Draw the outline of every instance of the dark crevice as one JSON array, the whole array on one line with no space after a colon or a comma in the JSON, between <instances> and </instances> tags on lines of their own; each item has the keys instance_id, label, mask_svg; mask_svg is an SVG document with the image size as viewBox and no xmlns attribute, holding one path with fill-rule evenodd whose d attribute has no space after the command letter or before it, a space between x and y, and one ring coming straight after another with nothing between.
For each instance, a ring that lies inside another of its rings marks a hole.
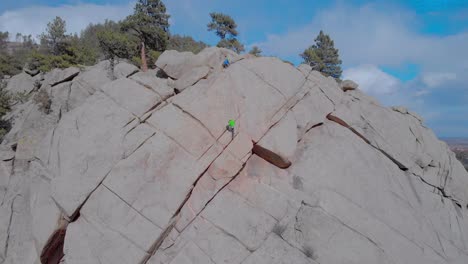
<instances>
[{"instance_id":1,"label":"dark crevice","mask_svg":"<svg viewBox=\"0 0 468 264\"><path fill-rule=\"evenodd\" d=\"M357 131L346 123L345 121L335 116L330 113L326 116L328 120L332 121L348 129L363 140L369 145L380 152L386 157L392 161L395 164L403 171L407 171L408 169L409 168L397 160L385 151L373 145L370 141Z\"/></svg>"},{"instance_id":2,"label":"dark crevice","mask_svg":"<svg viewBox=\"0 0 468 264\"><path fill-rule=\"evenodd\" d=\"M59 264L64 256L63 248L65 239L67 225L66 221L62 226L53 233L46 243L41 253L40 258L42 264Z\"/></svg>"},{"instance_id":3,"label":"dark crevice","mask_svg":"<svg viewBox=\"0 0 468 264\"><path fill-rule=\"evenodd\" d=\"M78 72L72 75L71 75L68 77L52 84L51 83L51 87L53 87L59 84L64 83L70 81L71 81L80 73L78 70Z\"/></svg>"},{"instance_id":4,"label":"dark crevice","mask_svg":"<svg viewBox=\"0 0 468 264\"><path fill-rule=\"evenodd\" d=\"M227 144L223 149L212 161L206 168L197 178L192 185L190 189L185 198L179 206L178 208L173 215L168 225L164 230L164 231L151 248L149 252L150 252L145 260L143 260L142 264L146 264L149 260L157 251L159 249L163 242L175 227L176 222L179 216L182 209L190 198L192 194L195 187L199 181L208 170L213 162L222 154L229 144Z\"/></svg>"},{"instance_id":5,"label":"dark crevice","mask_svg":"<svg viewBox=\"0 0 468 264\"><path fill-rule=\"evenodd\" d=\"M234 176L230 177L230 180L219 189L204 205L202 208L184 228L184 229L180 230L180 234L181 233L185 230L186 227L190 225L190 223L192 223L205 209L217 195L222 191L242 172L245 167L248 160L242 165L242 166L239 170ZM215 179L210 175L211 178L216 181L216 179ZM205 174L204 172L203 175Z\"/></svg>"},{"instance_id":6,"label":"dark crevice","mask_svg":"<svg viewBox=\"0 0 468 264\"><path fill-rule=\"evenodd\" d=\"M172 102L173 105L187 115L193 119L198 123L204 128L205 128L207 132L211 135L213 139L217 139L216 138L212 133L205 125L204 123L189 112L185 110L180 106Z\"/></svg>"},{"instance_id":7,"label":"dark crevice","mask_svg":"<svg viewBox=\"0 0 468 264\"><path fill-rule=\"evenodd\" d=\"M139 70L134 70L134 71L127 75L126 78L129 78L135 74L139 72Z\"/></svg>"},{"instance_id":8,"label":"dark crevice","mask_svg":"<svg viewBox=\"0 0 468 264\"><path fill-rule=\"evenodd\" d=\"M7 228L7 233L5 241L6 241L5 247L4 250L4 256L6 260L8 255L9 244L11 229L12 222L13 218L14 210L14 202L15 202L17 197L21 197L23 195L17 194L12 200L11 204L10 205L10 213L9 220Z\"/></svg>"},{"instance_id":9,"label":"dark crevice","mask_svg":"<svg viewBox=\"0 0 468 264\"><path fill-rule=\"evenodd\" d=\"M305 135L311 131L313 129L321 126L325 123L321 122L319 123L314 125L307 129L304 133L302 137L303 138L298 139L298 143L301 142Z\"/></svg>"},{"instance_id":10,"label":"dark crevice","mask_svg":"<svg viewBox=\"0 0 468 264\"><path fill-rule=\"evenodd\" d=\"M254 143L253 147L252 152L266 161L279 168L284 169L285 169L291 166L291 162L287 160L284 160L281 156L277 154L272 151L262 147L257 144Z\"/></svg>"}]
</instances>

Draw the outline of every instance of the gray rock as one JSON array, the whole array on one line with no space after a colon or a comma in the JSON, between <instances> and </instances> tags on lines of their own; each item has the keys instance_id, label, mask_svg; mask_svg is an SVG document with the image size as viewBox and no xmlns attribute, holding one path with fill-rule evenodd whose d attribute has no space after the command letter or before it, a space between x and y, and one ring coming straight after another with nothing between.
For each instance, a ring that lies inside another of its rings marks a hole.
<instances>
[{"instance_id":1,"label":"gray rock","mask_svg":"<svg viewBox=\"0 0 468 264\"><path fill-rule=\"evenodd\" d=\"M353 81L351 80L345 80L340 83L341 89L345 92L352 90L356 90L357 89L359 85Z\"/></svg>"},{"instance_id":2,"label":"gray rock","mask_svg":"<svg viewBox=\"0 0 468 264\"><path fill-rule=\"evenodd\" d=\"M211 47L205 49L196 55L190 52L179 52L172 50L164 51L159 57L156 63L157 67L162 70L170 77L177 80L181 78L185 74L189 72L194 68L202 66L206 66L216 71L222 70L222 63L226 56L232 61L236 61L238 55L231 50L220 48Z\"/></svg>"},{"instance_id":3,"label":"gray rock","mask_svg":"<svg viewBox=\"0 0 468 264\"><path fill-rule=\"evenodd\" d=\"M75 67L69 67L71 68L63 69L64 70L59 69L55 69L45 75L45 78L44 83L51 86L54 86L61 83L73 80L80 72L80 69Z\"/></svg>"},{"instance_id":4,"label":"gray rock","mask_svg":"<svg viewBox=\"0 0 468 264\"><path fill-rule=\"evenodd\" d=\"M180 77L180 79L176 80L174 84L174 88L178 91L176 92L180 92L182 91L188 87L193 85L201 79L207 77L208 74L210 70L210 68L206 66L202 66L200 67L196 67L191 70Z\"/></svg>"},{"instance_id":5,"label":"gray rock","mask_svg":"<svg viewBox=\"0 0 468 264\"><path fill-rule=\"evenodd\" d=\"M14 76L9 80L5 90L11 93L11 94L20 93L25 93L27 94L31 92L35 88L34 83L35 79L29 75L25 73L21 73L19 74Z\"/></svg>"},{"instance_id":6,"label":"gray rock","mask_svg":"<svg viewBox=\"0 0 468 264\"><path fill-rule=\"evenodd\" d=\"M153 71L132 73L134 68L123 63L118 80L109 77L109 61L87 68L72 80L50 85L48 75L42 88L52 99L50 114L41 113L33 100L15 106L7 116L13 122L13 128L0 146L0 263L94 263L98 264L129 263L170 264L181 263L439 263L466 263L468 259L468 174L452 152L423 123L421 117L402 107L388 109L358 89L344 92L336 81L302 65L296 68L275 58L247 58L219 48L209 48L197 55L166 51L156 64L174 79L162 79ZM221 63L227 53L231 57L231 67L223 70ZM230 119L237 121L232 133L226 127ZM175 95L172 87L183 87L183 92Z\"/></svg>"},{"instance_id":7,"label":"gray rock","mask_svg":"<svg viewBox=\"0 0 468 264\"><path fill-rule=\"evenodd\" d=\"M115 65L114 71L114 75L116 79L123 78L127 78L134 74L138 72L140 70L134 65L123 61Z\"/></svg>"},{"instance_id":8,"label":"gray rock","mask_svg":"<svg viewBox=\"0 0 468 264\"><path fill-rule=\"evenodd\" d=\"M168 82L168 80L164 79L158 78L154 72L149 71L145 73L143 72L139 72L131 76L130 79L131 79L144 86L151 89L157 93L163 100L165 100L174 95L174 93L173 89L169 87Z\"/></svg>"},{"instance_id":9,"label":"gray rock","mask_svg":"<svg viewBox=\"0 0 468 264\"><path fill-rule=\"evenodd\" d=\"M151 89L149 89L127 78L121 78L106 84L102 87L102 91L107 95L114 101L126 109L130 112L139 117L143 115L152 108L157 105L162 101L161 97L155 92Z\"/></svg>"}]
</instances>

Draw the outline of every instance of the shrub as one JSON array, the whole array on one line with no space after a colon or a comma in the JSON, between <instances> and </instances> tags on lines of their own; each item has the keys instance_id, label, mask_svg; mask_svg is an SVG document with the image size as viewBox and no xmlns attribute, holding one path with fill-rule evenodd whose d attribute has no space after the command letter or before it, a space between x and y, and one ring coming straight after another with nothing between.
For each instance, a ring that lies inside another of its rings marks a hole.
<instances>
[{"instance_id":1,"label":"shrub","mask_svg":"<svg viewBox=\"0 0 468 264\"><path fill-rule=\"evenodd\" d=\"M39 105L39 110L40 110L46 114L48 114L50 113L52 101L48 93L43 89L37 93L33 99L35 103Z\"/></svg>"}]
</instances>

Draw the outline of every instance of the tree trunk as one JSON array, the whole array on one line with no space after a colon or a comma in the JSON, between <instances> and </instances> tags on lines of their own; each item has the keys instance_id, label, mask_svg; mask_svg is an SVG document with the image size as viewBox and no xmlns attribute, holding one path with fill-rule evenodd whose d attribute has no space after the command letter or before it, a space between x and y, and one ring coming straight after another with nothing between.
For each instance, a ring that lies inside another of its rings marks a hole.
<instances>
[{"instance_id":1,"label":"tree trunk","mask_svg":"<svg viewBox=\"0 0 468 264\"><path fill-rule=\"evenodd\" d=\"M141 48L141 70L144 72L146 72L148 69L147 63L145 49L145 45L143 41L141 44L142 45Z\"/></svg>"}]
</instances>

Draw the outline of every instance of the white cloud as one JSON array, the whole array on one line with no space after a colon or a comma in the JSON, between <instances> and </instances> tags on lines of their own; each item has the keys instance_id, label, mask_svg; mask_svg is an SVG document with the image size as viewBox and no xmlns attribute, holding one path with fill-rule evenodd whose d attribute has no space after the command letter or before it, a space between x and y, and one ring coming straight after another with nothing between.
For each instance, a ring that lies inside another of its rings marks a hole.
<instances>
[{"instance_id":1,"label":"white cloud","mask_svg":"<svg viewBox=\"0 0 468 264\"><path fill-rule=\"evenodd\" d=\"M384 72L374 65L361 65L361 66L350 68L343 72L343 79L349 79L354 81L359 84L359 88L364 91L370 94L375 95L380 95L389 94L395 92L401 85L400 81L394 77Z\"/></svg>"},{"instance_id":2,"label":"white cloud","mask_svg":"<svg viewBox=\"0 0 468 264\"><path fill-rule=\"evenodd\" d=\"M435 72L437 73L424 73L422 76L422 80L424 84L431 88L440 86L441 85L449 81L457 80L456 79L456 74L452 73L439 73Z\"/></svg>"},{"instance_id":3,"label":"white cloud","mask_svg":"<svg viewBox=\"0 0 468 264\"><path fill-rule=\"evenodd\" d=\"M458 34L446 36L432 36L420 33L415 29L422 24L416 15L400 8L389 6L378 6L374 4L369 4L355 7L340 2L330 8L318 12L310 22L302 27L280 34L268 35L266 40L255 44L267 54L288 58L297 58L300 53L312 43L315 37L321 29L330 35L335 42L335 46L340 50L340 55L346 67L365 64L395 67L407 63L412 63L420 65L423 72L446 73L454 74L460 79L468 70L468 61L461 59L462 54L468 54L468 32L462 32Z\"/></svg>"},{"instance_id":4,"label":"white cloud","mask_svg":"<svg viewBox=\"0 0 468 264\"><path fill-rule=\"evenodd\" d=\"M428 90L418 90L420 91L416 91L414 95L414 96L419 97L424 96L430 94L430 91Z\"/></svg>"},{"instance_id":5,"label":"white cloud","mask_svg":"<svg viewBox=\"0 0 468 264\"><path fill-rule=\"evenodd\" d=\"M36 6L7 11L0 15L0 31L9 31L13 37L18 33L28 35L30 34L34 37L45 31L48 22L58 16L62 17L67 23L67 33L78 33L90 23L94 23L103 22L105 19L118 20L122 19L133 12L134 1L123 5L101 5L82 3L75 5L64 5L56 7Z\"/></svg>"}]
</instances>

